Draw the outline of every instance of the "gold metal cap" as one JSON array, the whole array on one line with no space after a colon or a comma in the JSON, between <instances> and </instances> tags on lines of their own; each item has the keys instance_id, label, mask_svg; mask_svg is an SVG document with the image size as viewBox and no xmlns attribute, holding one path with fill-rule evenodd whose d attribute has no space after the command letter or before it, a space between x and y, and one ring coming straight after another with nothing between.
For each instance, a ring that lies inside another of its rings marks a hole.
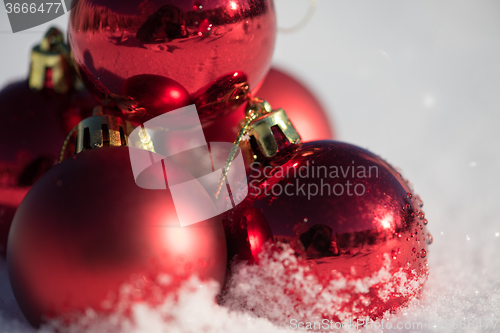
<instances>
[{"instance_id":1,"label":"gold metal cap","mask_svg":"<svg viewBox=\"0 0 500 333\"><path fill-rule=\"evenodd\" d=\"M31 54L31 65L29 77L29 85L31 89L40 90L47 88L51 89L58 93L65 94L72 86L72 76L69 61L69 47L64 42L64 37L61 31L56 28L52 27L46 33L41 43L33 48Z\"/></svg>"},{"instance_id":2,"label":"gold metal cap","mask_svg":"<svg viewBox=\"0 0 500 333\"><path fill-rule=\"evenodd\" d=\"M134 127L131 123L119 117L101 114L92 116L81 121L76 128L76 137L75 154L89 149L100 148L106 146L128 146L128 136L133 131Z\"/></svg>"},{"instance_id":3,"label":"gold metal cap","mask_svg":"<svg viewBox=\"0 0 500 333\"><path fill-rule=\"evenodd\" d=\"M228 171L238 150L238 145L241 149L245 160L248 165L260 159L271 159L277 157L281 157L281 153L289 152L291 147L296 148L301 142L300 136L294 127L283 109L273 110L268 102L259 98L252 98L249 103L245 119L241 121L239 134L235 141L228 157L219 182L215 195L215 199L218 199L227 177Z\"/></svg>"},{"instance_id":4,"label":"gold metal cap","mask_svg":"<svg viewBox=\"0 0 500 333\"><path fill-rule=\"evenodd\" d=\"M247 124L243 126L245 134L244 135L245 139L239 140L240 146L246 156L247 160L254 161L260 157L270 159L276 156L284 146L297 145L301 143L300 136L291 122L283 109L272 110L268 102L262 100L258 100L251 103L253 104L247 112Z\"/></svg>"},{"instance_id":5,"label":"gold metal cap","mask_svg":"<svg viewBox=\"0 0 500 333\"><path fill-rule=\"evenodd\" d=\"M282 108L271 112L255 120L250 126L248 133L250 138L254 137L261 153L267 158L271 158L277 154L278 150L278 142L271 128L275 127L280 130L288 141L292 144L299 144L301 139L295 128L290 121L286 113Z\"/></svg>"}]
</instances>

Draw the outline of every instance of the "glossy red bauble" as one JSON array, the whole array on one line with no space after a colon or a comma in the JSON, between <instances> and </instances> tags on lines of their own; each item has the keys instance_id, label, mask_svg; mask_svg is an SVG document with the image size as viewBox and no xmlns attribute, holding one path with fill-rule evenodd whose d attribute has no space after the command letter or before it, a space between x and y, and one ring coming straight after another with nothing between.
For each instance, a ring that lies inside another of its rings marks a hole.
<instances>
[{"instance_id":1,"label":"glossy red bauble","mask_svg":"<svg viewBox=\"0 0 500 333\"><path fill-rule=\"evenodd\" d=\"M0 93L0 114L3 129L0 133L0 172L2 176L0 180L0 223L3 227L0 236L0 256L4 256L8 230L13 213L17 207L21 193L27 192L22 188L32 186L37 179L57 162L66 136L81 119L90 115L97 102L85 91L72 90L64 94L59 94L47 88L40 91L33 91L26 80L7 85Z\"/></svg>"},{"instance_id":2,"label":"glossy red bauble","mask_svg":"<svg viewBox=\"0 0 500 333\"><path fill-rule=\"evenodd\" d=\"M358 318L368 316L374 318L380 317L386 310L396 310L419 293L427 277L427 245L430 239L426 229L427 222L421 209L422 203L399 173L381 158L368 151L349 144L333 141L317 141L302 144L282 157L272 160L266 165L252 166L252 172L249 176L249 192L246 202L225 216L225 222L229 256L258 263L262 256L266 257L264 269L275 251L291 251L292 255L282 262L284 273L273 278L277 286L289 282L284 293L291 304L306 313L344 321L345 317ZM299 274L303 274L303 280L296 280ZM317 284L311 287L311 281ZM276 245L269 247L270 242Z\"/></svg>"},{"instance_id":3,"label":"glossy red bauble","mask_svg":"<svg viewBox=\"0 0 500 333\"><path fill-rule=\"evenodd\" d=\"M135 182L131 167L128 147L106 147L82 152L54 167L41 178L30 190L21 204L15 216L9 238L7 256L9 275L14 294L22 311L31 324L38 326L44 318L65 317L89 308L99 311L114 310L102 302L110 300L109 295L117 295L121 284L136 276L146 281L154 281L159 274L167 274L171 279L167 287L167 293L173 293L188 276L196 273L202 280L213 279L222 285L225 277L226 261L226 250L223 227L219 218L214 218L185 227L180 227L170 190L150 190L139 188ZM174 174L182 171L165 161L165 167ZM143 177L157 177L154 173Z\"/></svg>"},{"instance_id":4,"label":"glossy red bauble","mask_svg":"<svg viewBox=\"0 0 500 333\"><path fill-rule=\"evenodd\" d=\"M134 117L129 120L135 120L141 123L167 112L186 106L190 104L190 97L188 92L178 82L162 76L147 74L132 76L125 81L121 89L121 95L132 97L139 105L145 109L144 113L140 113Z\"/></svg>"},{"instance_id":5,"label":"glossy red bauble","mask_svg":"<svg viewBox=\"0 0 500 333\"><path fill-rule=\"evenodd\" d=\"M112 94L118 95L127 80L137 75L150 74L162 76L176 82L186 89L191 99L204 100L208 90L213 95L213 86L219 90L218 95L231 96L231 90L239 90L239 85L227 87L219 81L236 73L245 76L251 89L255 88L265 75L269 68L276 38L276 21L273 0L203 0L191 1L172 0L144 2L140 1L112 2L100 0L81 0L76 4L71 12L69 27L69 40L79 72L88 88L99 98ZM201 115L202 121L208 121L228 111L213 106L217 112L207 109Z\"/></svg>"}]
</instances>

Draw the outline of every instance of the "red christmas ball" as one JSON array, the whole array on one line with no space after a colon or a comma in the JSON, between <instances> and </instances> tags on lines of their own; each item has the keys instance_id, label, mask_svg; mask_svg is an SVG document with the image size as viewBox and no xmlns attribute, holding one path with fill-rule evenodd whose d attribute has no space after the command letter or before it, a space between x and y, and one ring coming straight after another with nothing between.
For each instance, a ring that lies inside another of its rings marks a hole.
<instances>
[{"instance_id":1,"label":"red christmas ball","mask_svg":"<svg viewBox=\"0 0 500 333\"><path fill-rule=\"evenodd\" d=\"M4 256L8 231L13 214L22 197L21 193L27 192L22 188L32 186L35 181L58 161L62 147L67 135L81 119L90 115L97 102L85 91L78 91L73 89L64 94L60 94L47 87L38 92L29 88L28 79L8 85L0 93L0 115L2 119L3 129L0 133L0 171L2 175L0 182L0 223L3 227L0 236L0 256ZM15 192L14 198L10 196Z\"/></svg>"},{"instance_id":2,"label":"red christmas ball","mask_svg":"<svg viewBox=\"0 0 500 333\"><path fill-rule=\"evenodd\" d=\"M246 103L236 110L219 118L214 122L209 123L203 125L203 130L207 142L234 142L237 137L240 130L240 125L241 121L245 119L245 114L247 107Z\"/></svg>"},{"instance_id":3,"label":"red christmas ball","mask_svg":"<svg viewBox=\"0 0 500 333\"><path fill-rule=\"evenodd\" d=\"M268 102L275 108L284 108L293 124L302 138L303 142L320 140L335 139L334 129L329 119L328 114L316 97L305 85L291 75L281 70L272 67L262 84L255 94Z\"/></svg>"},{"instance_id":4,"label":"red christmas ball","mask_svg":"<svg viewBox=\"0 0 500 333\"><path fill-rule=\"evenodd\" d=\"M253 94L266 101L275 108L283 108L304 142L319 140L335 139L335 135L333 127L328 118L328 114L314 95L301 83L296 79L282 71L275 68L271 68L264 80L261 87ZM211 123L205 124L203 129L208 142L234 142L240 129L239 124L245 117L246 104L235 111L217 119L217 121Z\"/></svg>"},{"instance_id":5,"label":"red christmas ball","mask_svg":"<svg viewBox=\"0 0 500 333\"><path fill-rule=\"evenodd\" d=\"M162 288L172 294L189 275L196 274L203 280L213 279L220 284L224 282L226 266L226 247L224 241L224 233L220 218L214 218L184 227L180 227L170 190L149 190L138 187L135 182L131 167L128 147L106 147L82 152L52 168L30 190L21 204L15 216L9 237L7 259L10 280L14 294L22 311L31 324L37 326L46 318L71 316L75 312L79 313L90 307L97 311L114 310L104 306L110 295L117 295L121 284L139 276L145 281L154 281L161 273L170 276L170 283ZM167 161L163 161L169 175L184 172ZM148 169L139 176L158 183L157 173L148 174ZM144 293L149 292L151 288L144 287Z\"/></svg>"},{"instance_id":6,"label":"red christmas ball","mask_svg":"<svg viewBox=\"0 0 500 333\"><path fill-rule=\"evenodd\" d=\"M121 89L121 94L127 96L131 97L138 102L141 107L145 108L145 114L141 114L138 120L144 122L161 114L189 105L190 101L189 94L185 88L174 80L162 76L149 74L142 74L133 76L127 79L124 83Z\"/></svg>"},{"instance_id":7,"label":"red christmas ball","mask_svg":"<svg viewBox=\"0 0 500 333\"><path fill-rule=\"evenodd\" d=\"M30 187L2 187L0 190L0 256L5 257L7 245L8 236L12 221L16 211L19 205L28 191Z\"/></svg>"},{"instance_id":8,"label":"red christmas ball","mask_svg":"<svg viewBox=\"0 0 500 333\"><path fill-rule=\"evenodd\" d=\"M119 94L124 84L128 79L137 75L149 74L158 75L175 81L186 89L191 99L205 100L206 91L221 90L218 95L231 96L231 90L239 90L239 85L228 87L220 83L221 78L228 77L237 73L245 76L250 88L254 88L262 80L269 68L274 48L276 33L276 21L273 0L219 0L215 1L205 0L189 1L171 0L164 2L152 1L148 2L140 1L114 2L99 0L82 0L77 3L71 12L69 27L69 38L75 62L84 81L90 90L101 99L108 95ZM201 115L202 121L208 121L227 111L212 104L212 109L206 109Z\"/></svg>"},{"instance_id":9,"label":"red christmas ball","mask_svg":"<svg viewBox=\"0 0 500 333\"><path fill-rule=\"evenodd\" d=\"M427 244L432 240L426 229L427 221L422 210L422 203L399 173L381 158L366 150L349 144L333 141L316 141L302 144L282 156L262 165L253 164L248 180L249 190L247 200L224 217L228 247L228 256L257 263L267 270L278 261L280 274L272 266L276 276L267 276L265 280L271 285L275 284L274 292L282 292L285 299L297 313L339 320L348 318L379 317L387 310L396 310L419 293L428 276L427 257ZM262 307L256 305L257 315L267 316Z\"/></svg>"}]
</instances>

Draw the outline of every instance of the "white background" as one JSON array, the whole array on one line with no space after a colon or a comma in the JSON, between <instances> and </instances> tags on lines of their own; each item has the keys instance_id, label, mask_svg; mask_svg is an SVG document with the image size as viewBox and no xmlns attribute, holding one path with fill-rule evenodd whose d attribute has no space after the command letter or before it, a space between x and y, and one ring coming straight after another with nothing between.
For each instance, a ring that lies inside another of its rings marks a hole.
<instances>
[{"instance_id":1,"label":"white background","mask_svg":"<svg viewBox=\"0 0 500 333\"><path fill-rule=\"evenodd\" d=\"M500 317L500 147L500 1L454 1L432 0L410 1L341 1L319 0L316 12L307 26L295 34L279 34L273 63L298 77L312 89L327 109L339 139L370 149L402 169L424 201L424 207L435 242L429 247L430 277L421 300L398 314L402 318L425 319L432 315L450 319ZM42 26L16 34L11 34L4 8L0 12L0 85L27 76L29 48L38 41L47 27ZM277 0L278 24L283 27L290 26L301 19L307 9L307 0ZM0 288L7 297L4 263L0 269ZM66 28L68 15L50 23ZM8 313L0 324L8 322Z\"/></svg>"}]
</instances>

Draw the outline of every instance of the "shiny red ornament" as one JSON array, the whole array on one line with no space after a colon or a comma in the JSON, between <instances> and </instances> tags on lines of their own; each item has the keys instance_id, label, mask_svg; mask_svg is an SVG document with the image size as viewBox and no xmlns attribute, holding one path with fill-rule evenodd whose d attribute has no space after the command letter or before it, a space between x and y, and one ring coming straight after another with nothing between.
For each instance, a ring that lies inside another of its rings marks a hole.
<instances>
[{"instance_id":1,"label":"shiny red ornament","mask_svg":"<svg viewBox=\"0 0 500 333\"><path fill-rule=\"evenodd\" d=\"M228 86L218 84L221 78L238 73L245 76L250 89L255 88L265 75L269 68L274 48L276 35L276 20L273 0L207 0L189 1L173 0L161 2L128 1L124 2L112 2L100 0L82 0L77 3L71 12L68 35L75 62L84 81L91 92L101 99L120 94L126 81L137 75L150 74L157 75L173 80L185 88L189 94L190 99L205 100L207 91L219 90L216 95L230 96L241 88L239 84ZM209 121L229 111L212 104L201 116L202 122Z\"/></svg>"},{"instance_id":2,"label":"shiny red ornament","mask_svg":"<svg viewBox=\"0 0 500 333\"><path fill-rule=\"evenodd\" d=\"M396 310L418 294L427 278L427 245L432 241L426 229L427 221L422 210L422 203L399 173L381 158L366 150L349 144L333 141L317 141L281 149L281 155L261 165L254 164L248 178L249 193L245 202L224 217L229 257L261 264L260 259L265 258L266 265L274 258L290 249L294 255L281 262L284 275L272 277L277 284L295 286L282 291L288 298L292 308L323 318L342 320L347 318L380 317L386 310ZM303 280L296 280L299 274L303 274ZM315 288L311 287L311 281L316 281Z\"/></svg>"},{"instance_id":3,"label":"shiny red ornament","mask_svg":"<svg viewBox=\"0 0 500 333\"><path fill-rule=\"evenodd\" d=\"M137 120L142 123L159 115L191 104L189 94L185 88L174 80L159 75L145 74L130 77L125 81L121 89L121 94L127 96L132 97L141 107L145 108L145 113L140 115Z\"/></svg>"},{"instance_id":4,"label":"shiny red ornament","mask_svg":"<svg viewBox=\"0 0 500 333\"><path fill-rule=\"evenodd\" d=\"M37 326L47 318L66 318L90 308L99 311L113 311L113 300L109 295L117 295L121 284L137 277L147 282L153 281L161 274L166 274L171 278L165 287L167 294L172 294L189 275L196 274L203 280L213 279L221 284L225 281L226 251L223 228L219 217L184 227L180 227L170 190L150 190L139 188L135 183L131 167L128 147L106 147L82 152L64 161L47 172L30 190L17 211L9 237L7 259L10 280L14 294L22 311L32 325ZM133 292L147 298L153 289L144 285ZM178 168L164 161L169 174L181 172ZM140 176L156 182L157 173L148 174L148 169Z\"/></svg>"},{"instance_id":5,"label":"shiny red ornament","mask_svg":"<svg viewBox=\"0 0 500 333\"><path fill-rule=\"evenodd\" d=\"M253 94L268 102L276 108L283 108L297 130L301 137L303 142L321 140L334 139L336 134L326 111L313 93L295 78L281 70L272 67L263 81L261 87ZM208 142L234 142L240 129L239 123L245 118L246 105L243 105L233 112L225 115L219 118L214 122L205 124L203 129Z\"/></svg>"}]
</instances>

